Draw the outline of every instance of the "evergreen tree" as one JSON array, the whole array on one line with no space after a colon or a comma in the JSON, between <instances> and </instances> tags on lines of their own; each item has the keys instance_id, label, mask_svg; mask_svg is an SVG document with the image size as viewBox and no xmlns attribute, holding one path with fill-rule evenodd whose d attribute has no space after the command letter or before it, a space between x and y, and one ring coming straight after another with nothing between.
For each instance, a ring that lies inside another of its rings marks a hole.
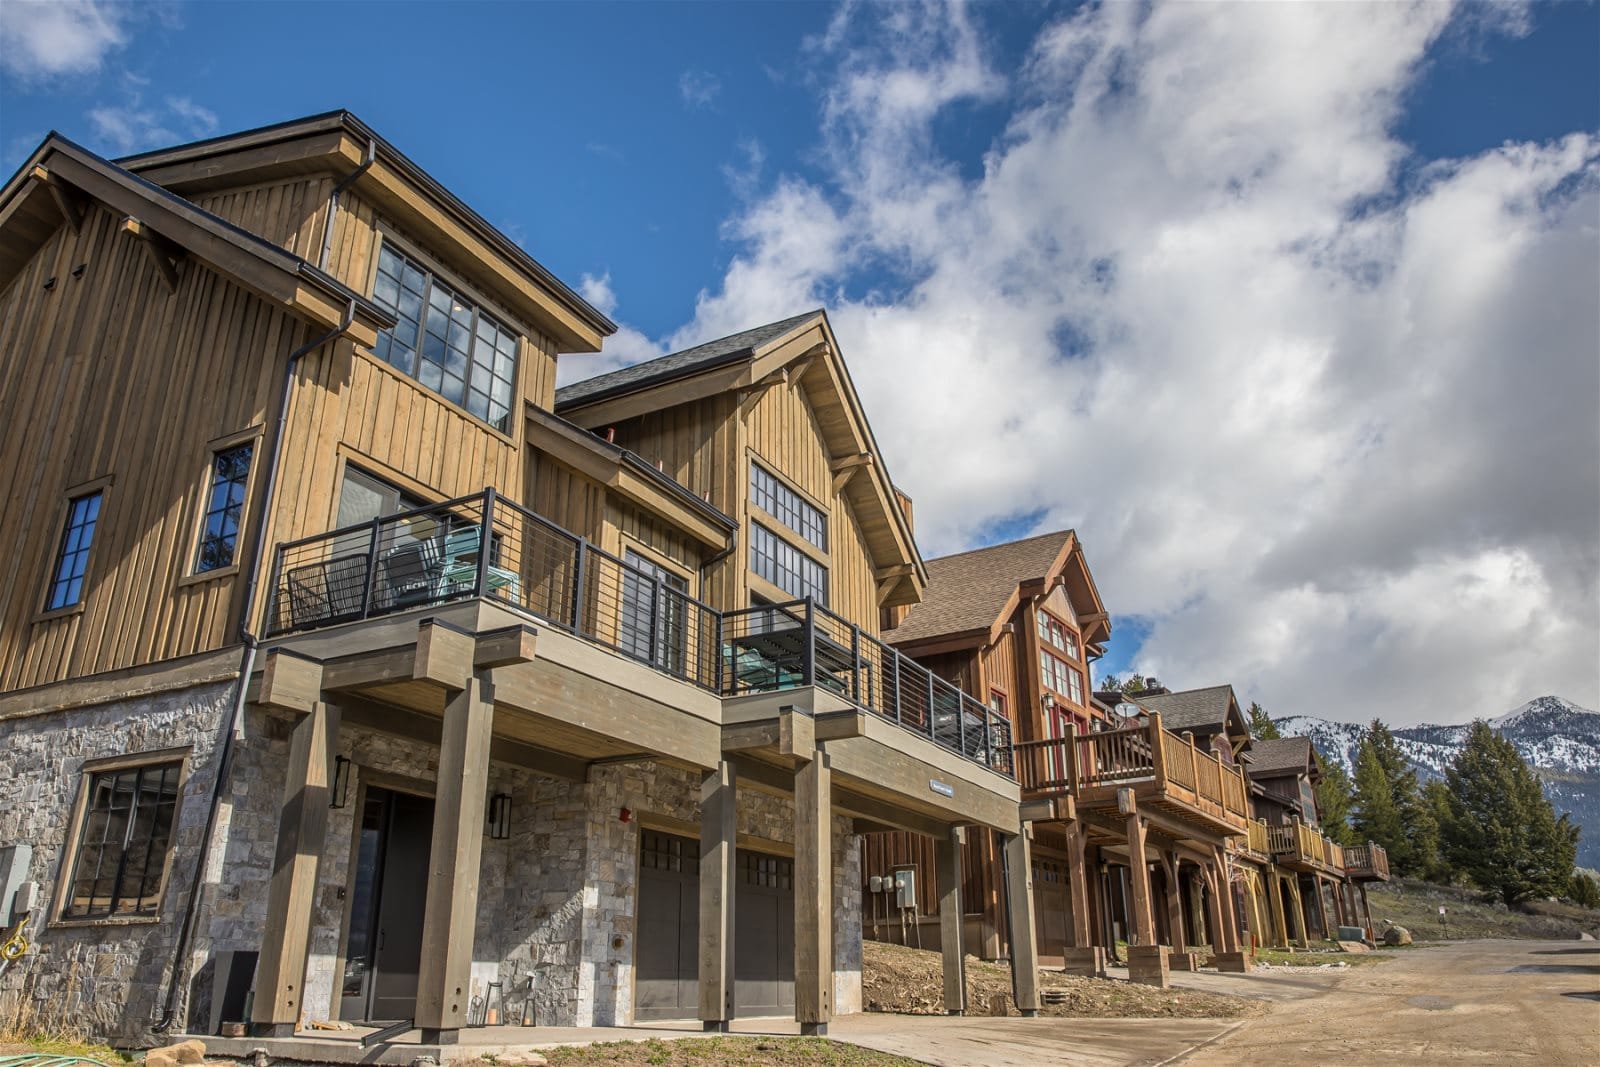
<instances>
[{"instance_id":1,"label":"evergreen tree","mask_svg":"<svg viewBox=\"0 0 1600 1067\"><path fill-rule=\"evenodd\" d=\"M1272 740L1281 739L1281 733L1272 721L1265 710L1258 702L1252 702L1249 709L1249 723L1251 734L1255 740Z\"/></svg>"},{"instance_id":2,"label":"evergreen tree","mask_svg":"<svg viewBox=\"0 0 1600 1067\"><path fill-rule=\"evenodd\" d=\"M1432 820L1436 831L1436 846L1433 851L1432 862L1423 875L1428 881L1445 884L1455 881L1456 873L1444 851L1442 835L1450 814L1449 803L1449 789L1444 781L1434 780L1426 783L1423 788L1422 801Z\"/></svg>"},{"instance_id":3,"label":"evergreen tree","mask_svg":"<svg viewBox=\"0 0 1600 1067\"><path fill-rule=\"evenodd\" d=\"M1109 675L1101 680L1100 687L1102 691L1111 691L1132 695L1160 687L1159 680L1154 676L1142 677L1136 674L1131 674L1125 679L1120 679L1113 675Z\"/></svg>"},{"instance_id":4,"label":"evergreen tree","mask_svg":"<svg viewBox=\"0 0 1600 1067\"><path fill-rule=\"evenodd\" d=\"M1467 741L1446 771L1449 812L1443 832L1449 863L1509 906L1536 896L1562 895L1571 888L1578 833L1566 815L1557 818L1535 775L1512 744L1479 720L1472 725Z\"/></svg>"},{"instance_id":5,"label":"evergreen tree","mask_svg":"<svg viewBox=\"0 0 1600 1067\"><path fill-rule=\"evenodd\" d=\"M1581 871L1576 871L1573 875L1568 895L1573 903L1586 908L1595 909L1600 908L1600 881Z\"/></svg>"},{"instance_id":6,"label":"evergreen tree","mask_svg":"<svg viewBox=\"0 0 1600 1067\"><path fill-rule=\"evenodd\" d=\"M1376 749L1368 737L1364 737L1358 747L1355 763L1352 824L1358 843L1371 842L1384 848L1390 855L1391 869L1395 850L1404 848L1404 833L1389 781Z\"/></svg>"},{"instance_id":7,"label":"evergreen tree","mask_svg":"<svg viewBox=\"0 0 1600 1067\"><path fill-rule=\"evenodd\" d=\"M1321 817L1321 827L1330 838L1343 845L1357 844L1349 820L1353 799L1351 778L1340 765L1331 761L1323 761L1324 774L1316 789L1316 798Z\"/></svg>"},{"instance_id":8,"label":"evergreen tree","mask_svg":"<svg viewBox=\"0 0 1600 1067\"><path fill-rule=\"evenodd\" d=\"M1363 789L1361 766L1357 762L1356 803L1359 808L1368 803L1379 804L1377 815L1364 821L1376 829L1365 829L1363 819L1357 818L1357 829L1386 850L1392 871L1401 876L1426 877L1438 864L1438 824L1424 800L1418 780L1393 735L1381 721L1374 720L1363 737L1362 752L1368 752L1378 778L1370 778ZM1379 793L1386 794L1386 803L1379 801Z\"/></svg>"}]
</instances>

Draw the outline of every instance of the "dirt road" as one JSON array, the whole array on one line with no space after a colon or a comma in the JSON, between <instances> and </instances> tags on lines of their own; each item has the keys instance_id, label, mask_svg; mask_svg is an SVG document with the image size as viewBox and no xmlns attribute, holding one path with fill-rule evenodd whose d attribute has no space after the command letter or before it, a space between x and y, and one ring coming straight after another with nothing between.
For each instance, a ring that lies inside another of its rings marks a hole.
<instances>
[{"instance_id":1,"label":"dirt road","mask_svg":"<svg viewBox=\"0 0 1600 1067\"><path fill-rule=\"evenodd\" d=\"M1189 1067L1250 1064L1337 1064L1341 1067L1398 1067L1411 1064L1492 1065L1527 1063L1547 1067L1587 1067L1600 1062L1600 944L1589 942L1478 941L1415 949L1383 965L1354 969L1341 976L1326 992L1277 1004L1268 1016L1244 1022L1209 1044L1175 1061Z\"/></svg>"}]
</instances>

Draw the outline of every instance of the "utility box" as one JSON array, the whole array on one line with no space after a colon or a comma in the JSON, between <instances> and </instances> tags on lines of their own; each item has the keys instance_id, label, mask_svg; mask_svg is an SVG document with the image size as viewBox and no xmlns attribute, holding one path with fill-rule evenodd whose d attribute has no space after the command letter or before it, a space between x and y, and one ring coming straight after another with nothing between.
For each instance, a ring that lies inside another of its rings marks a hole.
<instances>
[{"instance_id":1,"label":"utility box","mask_svg":"<svg viewBox=\"0 0 1600 1067\"><path fill-rule=\"evenodd\" d=\"M916 883L916 868L912 867L896 868L894 872L894 887L897 907L904 909L913 909L917 906Z\"/></svg>"},{"instance_id":2,"label":"utility box","mask_svg":"<svg viewBox=\"0 0 1600 1067\"><path fill-rule=\"evenodd\" d=\"M0 926L9 927L14 925L37 905L37 887L18 904L18 893L28 881L32 855L31 844L13 844L0 847Z\"/></svg>"}]
</instances>

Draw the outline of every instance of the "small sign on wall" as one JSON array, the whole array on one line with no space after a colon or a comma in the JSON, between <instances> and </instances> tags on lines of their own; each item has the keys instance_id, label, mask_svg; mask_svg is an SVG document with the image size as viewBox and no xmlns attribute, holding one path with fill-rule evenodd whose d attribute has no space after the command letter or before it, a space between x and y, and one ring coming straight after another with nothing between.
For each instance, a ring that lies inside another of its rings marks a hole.
<instances>
[{"instance_id":1,"label":"small sign on wall","mask_svg":"<svg viewBox=\"0 0 1600 1067\"><path fill-rule=\"evenodd\" d=\"M936 779L930 779L929 784L930 790L942 796L954 798L954 786Z\"/></svg>"}]
</instances>

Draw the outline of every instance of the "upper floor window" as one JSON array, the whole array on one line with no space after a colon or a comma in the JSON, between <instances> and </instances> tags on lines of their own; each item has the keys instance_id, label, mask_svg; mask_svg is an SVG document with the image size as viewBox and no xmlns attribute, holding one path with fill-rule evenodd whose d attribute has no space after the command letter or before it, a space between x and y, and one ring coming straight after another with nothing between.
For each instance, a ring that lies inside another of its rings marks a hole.
<instances>
[{"instance_id":1,"label":"upper floor window","mask_svg":"<svg viewBox=\"0 0 1600 1067\"><path fill-rule=\"evenodd\" d=\"M248 480L253 454L253 443L245 443L216 452L213 458L210 486L195 569L199 573L230 566L234 562Z\"/></svg>"},{"instance_id":2,"label":"upper floor window","mask_svg":"<svg viewBox=\"0 0 1600 1067\"><path fill-rule=\"evenodd\" d=\"M1081 673L1061 659L1048 651L1040 650L1041 675L1044 686L1055 693L1066 696L1075 703L1080 705L1084 703L1084 687Z\"/></svg>"},{"instance_id":3,"label":"upper floor window","mask_svg":"<svg viewBox=\"0 0 1600 1067\"><path fill-rule=\"evenodd\" d=\"M687 649L686 616L687 580L628 548L624 552L626 567L622 573L622 596L618 623L620 648L626 653L679 674L683 673Z\"/></svg>"},{"instance_id":4,"label":"upper floor window","mask_svg":"<svg viewBox=\"0 0 1600 1067\"><path fill-rule=\"evenodd\" d=\"M998 690L990 690L989 707L991 711L1004 718L1009 718L1006 695Z\"/></svg>"},{"instance_id":5,"label":"upper floor window","mask_svg":"<svg viewBox=\"0 0 1600 1067\"><path fill-rule=\"evenodd\" d=\"M156 913L171 843L182 760L91 773L62 916L73 920Z\"/></svg>"},{"instance_id":6,"label":"upper floor window","mask_svg":"<svg viewBox=\"0 0 1600 1067\"><path fill-rule=\"evenodd\" d=\"M772 531L759 524L751 524L750 567L755 573L796 598L813 597L817 603L825 606L828 602L828 570L796 547L787 543Z\"/></svg>"},{"instance_id":7,"label":"upper floor window","mask_svg":"<svg viewBox=\"0 0 1600 1067\"><path fill-rule=\"evenodd\" d=\"M1080 658L1077 635L1044 610L1038 610L1037 615L1037 626L1040 639L1074 659Z\"/></svg>"},{"instance_id":8,"label":"upper floor window","mask_svg":"<svg viewBox=\"0 0 1600 1067\"><path fill-rule=\"evenodd\" d=\"M73 606L81 602L85 572L102 500L102 491L95 491L70 500L66 525L58 552L46 604L46 610L55 610Z\"/></svg>"},{"instance_id":9,"label":"upper floor window","mask_svg":"<svg viewBox=\"0 0 1600 1067\"><path fill-rule=\"evenodd\" d=\"M498 429L509 433L517 355L517 336L434 275L430 271L386 242L380 249L374 300L397 316L397 326L380 334L373 354Z\"/></svg>"},{"instance_id":10,"label":"upper floor window","mask_svg":"<svg viewBox=\"0 0 1600 1067\"><path fill-rule=\"evenodd\" d=\"M827 552L827 519L823 513L758 464L750 463L750 487L751 501L817 548Z\"/></svg>"}]
</instances>

